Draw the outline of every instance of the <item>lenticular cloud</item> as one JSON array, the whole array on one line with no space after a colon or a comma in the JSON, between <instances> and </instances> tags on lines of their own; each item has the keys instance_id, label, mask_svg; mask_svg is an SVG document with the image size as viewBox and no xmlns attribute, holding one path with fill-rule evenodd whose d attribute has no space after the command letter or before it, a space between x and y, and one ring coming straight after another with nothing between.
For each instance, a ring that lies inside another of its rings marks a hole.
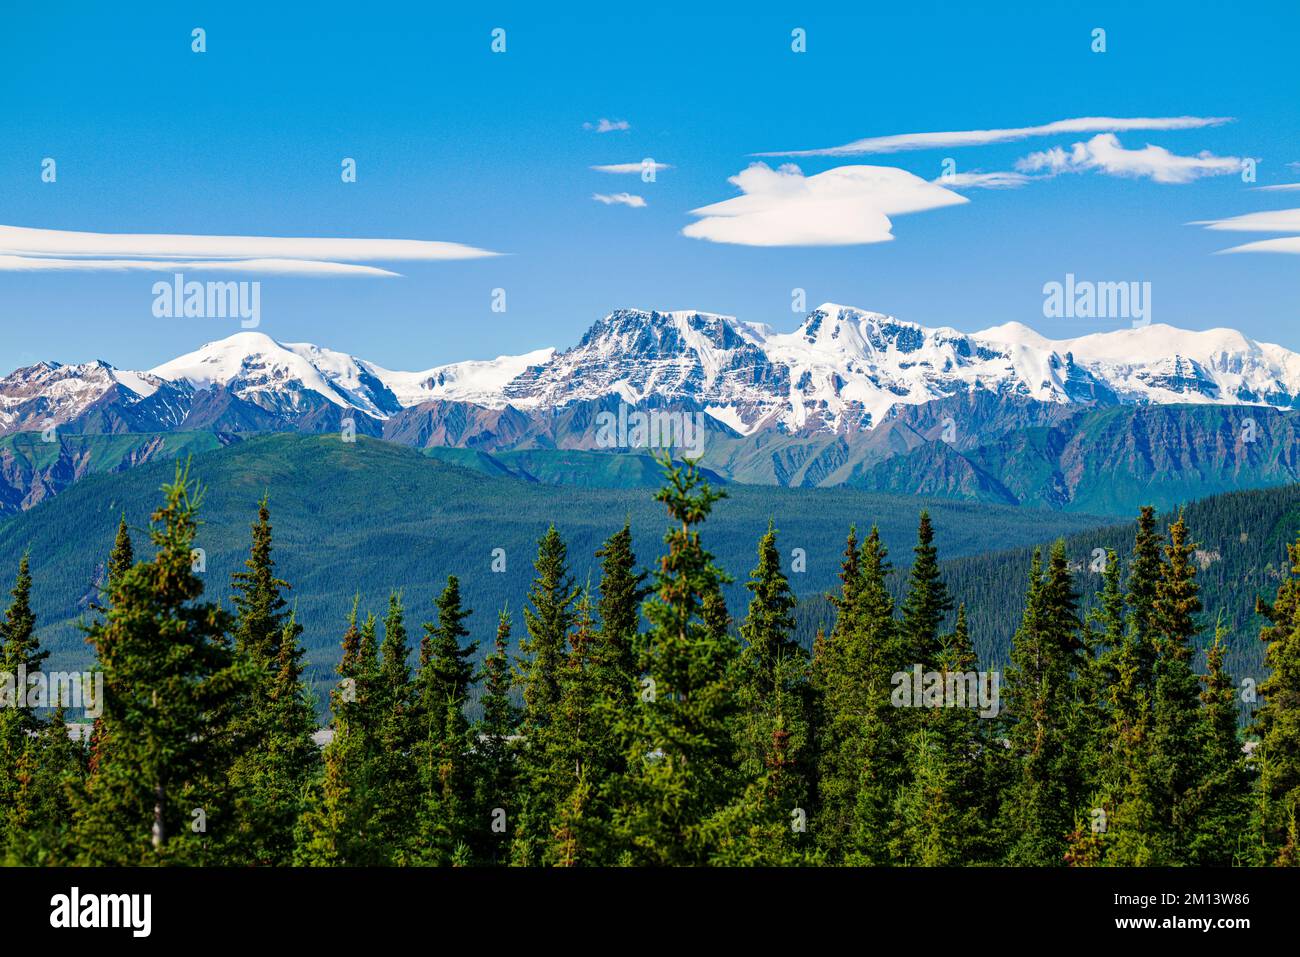
<instances>
[{"instance_id":1,"label":"lenticular cloud","mask_svg":"<svg viewBox=\"0 0 1300 957\"><path fill-rule=\"evenodd\" d=\"M499 255L493 252L457 243L399 239L366 239L295 237L221 236L170 234L115 234L43 229L0 225L0 271L97 271L184 268L292 274L310 276L396 276L400 274L360 262L369 261L435 261L473 259Z\"/></svg>"},{"instance_id":2,"label":"lenticular cloud","mask_svg":"<svg viewBox=\"0 0 1300 957\"><path fill-rule=\"evenodd\" d=\"M785 165L775 170L760 162L729 179L744 195L691 211L702 219L683 228L683 235L715 242L753 246L828 246L878 243L893 240L891 216L968 203L968 198L895 167L845 166L807 177L795 165Z\"/></svg>"}]
</instances>

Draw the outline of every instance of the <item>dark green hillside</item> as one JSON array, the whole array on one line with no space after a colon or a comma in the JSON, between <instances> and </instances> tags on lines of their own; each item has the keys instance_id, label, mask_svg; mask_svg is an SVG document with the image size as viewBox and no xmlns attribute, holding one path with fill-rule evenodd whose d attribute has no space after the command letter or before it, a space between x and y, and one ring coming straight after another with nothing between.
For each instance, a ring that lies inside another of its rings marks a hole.
<instances>
[{"instance_id":1,"label":"dark green hillside","mask_svg":"<svg viewBox=\"0 0 1300 957\"><path fill-rule=\"evenodd\" d=\"M1263 620L1254 613L1256 595L1272 600L1287 568L1286 545L1300 533L1300 485L1228 493L1192 503L1186 507L1186 520L1203 565L1196 574L1205 611L1201 613L1195 667L1204 668L1204 649L1211 639L1219 612L1230 631L1227 666L1236 681L1251 677L1258 683L1263 677L1263 643L1257 639ZM972 642L981 662L1005 666L1011 639L1020 622L1032 545L955 557L941 549L943 574L957 602L966 602ZM1101 574L1091 571L1095 549L1115 548L1125 570L1133 544L1135 523L1101 525L1066 536L1067 550L1084 607L1088 607L1101 584ZM806 600L797 611L801 638L814 633L819 626L829 627L835 614L826 600ZM888 584L897 601L902 598L911 551L892 551L894 570ZM1177 511L1160 514L1159 530L1164 536ZM1040 543L1045 551L1052 539L1044 538Z\"/></svg>"},{"instance_id":2,"label":"dark green hillside","mask_svg":"<svg viewBox=\"0 0 1300 957\"><path fill-rule=\"evenodd\" d=\"M858 487L901 494L920 494L1100 514L1125 515L1142 503L1162 507L1235 490L1279 486L1300 480L1300 418L1293 412L1253 406L1173 405L1106 407L1080 413L1065 421L985 434L957 418L958 434L978 436L978 444L948 445L931 436L928 443L848 476L849 483Z\"/></svg>"},{"instance_id":3,"label":"dark green hillside","mask_svg":"<svg viewBox=\"0 0 1300 957\"><path fill-rule=\"evenodd\" d=\"M1197 575L1205 611L1201 616L1200 649L1212 638L1215 621L1220 612L1233 634L1227 664L1234 677L1262 679L1263 643L1257 639L1261 620L1253 613L1257 594L1271 599L1287 567L1286 546L1300 531L1300 484L1285 487L1228 493L1188 504L1185 517L1202 565ZM954 558L945 563L944 573L959 601L967 601L972 636L982 660L1004 660L1021 611L1030 550L1020 549ZM1125 563L1133 546L1134 524L1084 530L1067 538L1068 555L1076 568L1076 588L1090 598L1100 585L1101 575L1089 571L1095 548L1114 548ZM1167 512L1160 517L1161 534L1176 515Z\"/></svg>"},{"instance_id":4,"label":"dark green hillside","mask_svg":"<svg viewBox=\"0 0 1300 957\"><path fill-rule=\"evenodd\" d=\"M657 488L662 481L662 470L650 454L643 452L605 452L557 449L538 449L486 452L474 449L440 446L422 449L423 454L433 459L491 475L511 477L545 484L605 488ZM728 480L715 472L702 468L702 473L715 485L725 484Z\"/></svg>"},{"instance_id":5,"label":"dark green hillside","mask_svg":"<svg viewBox=\"0 0 1300 957\"><path fill-rule=\"evenodd\" d=\"M258 498L269 490L279 573L292 582L312 666L323 677L333 663L352 595L361 593L362 607L382 612L390 587L403 588L412 621L430 618L432 597L450 572L460 576L467 603L477 611L469 623L474 637L488 641L501 605L520 608L531 576L537 540L553 520L568 542L576 576L585 581L597 546L630 516L638 558L647 565L657 558L665 528L664 514L647 489L594 489L548 485L473 471L430 459L414 449L362 438L352 445L328 436L271 435L194 457L194 472L208 486L198 544L205 549L211 594L225 598L231 574L244 559ZM732 614L743 613L746 596L741 583L753 565L756 546L770 516L775 519L787 568L792 548L806 549L807 572L790 576L799 595L816 596L833 585L847 527L855 521L862 531L877 522L898 563L908 561L919 509L932 511L941 556L971 555L992 546L1023 545L1097 525L1097 518L901 497L848 489L792 489L730 485L704 530L707 545L738 582L727 591ZM24 550L30 550L43 642L55 652L53 666L88 660L75 623L91 599L120 514L125 512L142 552L149 512L158 503L160 485L172 477L173 464L159 460L121 474L89 476L54 499L0 524L0 570L9 578ZM491 572L492 551L505 549L506 573Z\"/></svg>"},{"instance_id":6,"label":"dark green hillside","mask_svg":"<svg viewBox=\"0 0 1300 957\"><path fill-rule=\"evenodd\" d=\"M193 432L90 434L58 432L53 442L45 442L40 432L21 432L0 436L0 516L18 511L62 492L65 488L89 475L122 471L158 459L221 448L236 440L234 436L208 431Z\"/></svg>"}]
</instances>

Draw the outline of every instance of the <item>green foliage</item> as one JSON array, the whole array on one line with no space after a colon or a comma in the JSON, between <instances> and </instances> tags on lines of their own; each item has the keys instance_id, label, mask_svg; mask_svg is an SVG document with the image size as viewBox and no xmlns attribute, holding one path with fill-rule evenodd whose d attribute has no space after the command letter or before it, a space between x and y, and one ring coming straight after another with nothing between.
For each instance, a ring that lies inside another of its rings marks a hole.
<instances>
[{"instance_id":1,"label":"green foliage","mask_svg":"<svg viewBox=\"0 0 1300 957\"><path fill-rule=\"evenodd\" d=\"M705 617L709 598L717 594L725 576L702 544L698 528L724 493L714 491L691 462L677 467L665 461L666 485L657 494L672 523L664 539L667 548L654 577L655 592L643 609L651 627L636 640L645 689L637 705L623 719L628 771L619 785L612 829L624 863L658 865L707 863L710 851L707 822L734 799L738 790L730 727L736 709L730 682L738 652L735 642Z\"/></svg>"},{"instance_id":2,"label":"green foliage","mask_svg":"<svg viewBox=\"0 0 1300 957\"><path fill-rule=\"evenodd\" d=\"M158 551L151 561L135 563L113 587L107 616L88 627L88 639L95 647L105 682L104 722L110 747L98 757L88 781L77 823L77 843L81 861L92 864L201 863L212 859L214 851L204 829L206 822L228 822L233 814L228 775L233 758L232 725L234 706L253 677L229 647L230 617L215 605L200 601L205 586L192 567L192 548L198 526L197 511L202 495L186 468L176 467L174 482L164 488L165 503L152 514L151 538Z\"/></svg>"},{"instance_id":3,"label":"green foliage","mask_svg":"<svg viewBox=\"0 0 1300 957\"><path fill-rule=\"evenodd\" d=\"M1062 541L1053 545L1045 569L1037 552L1032 560L1022 624L1014 637L1007 692L1012 723L1009 736L1009 757L1017 767L1005 802L1003 818L1008 847L1007 862L1015 865L1048 866L1062 863L1075 809L1086 792L1080 777L1082 742L1078 740L1070 715L1078 701L1077 675L1082 661L1077 601Z\"/></svg>"},{"instance_id":4,"label":"green foliage","mask_svg":"<svg viewBox=\"0 0 1300 957\"><path fill-rule=\"evenodd\" d=\"M1259 601L1258 609L1268 622L1259 635L1266 644L1265 659L1272 673L1258 688L1266 701L1257 713L1253 733L1259 737L1255 757L1259 775L1259 782L1255 812L1257 841L1254 856L1257 863L1300 866L1300 738L1300 541L1288 545L1289 575L1279 587L1274 602Z\"/></svg>"},{"instance_id":5,"label":"green foliage","mask_svg":"<svg viewBox=\"0 0 1300 957\"><path fill-rule=\"evenodd\" d=\"M416 450L363 437L351 445L331 436L283 435L251 436L230 446L194 454L194 468L207 485L200 545L206 550L208 600L226 602L233 593L230 575L248 558L250 505L268 492L275 511L276 575L293 583L292 599L304 631L306 675L325 712L338 651L337 637L327 624L345 619L355 593L361 593L363 606L378 610L394 589L427 601L430 584L458 574L467 607L520 609L526 604L531 575L520 575L552 521L561 525L575 581L601 580L603 560L595 552L626 519L629 549L651 555L662 534L661 510L645 488L588 488L532 483L505 475L483 474L423 456ZM948 558L987 550L987 528L996 525L998 545L1010 548L1097 526L1101 519L879 494L851 489L785 488L731 485L727 505L710 520L709 543L721 567L739 571L751 566L754 542L769 516L777 515L808 549L808 572L791 578L800 599L815 597L835 585L837 561L814 545L841 541L848 526L865 514L874 516L886 544L895 551L911 546L918 507L927 507L936 525L936 543ZM42 643L62 669L85 669L93 657L78 626L105 579L104 565L123 511L133 526L142 524L174 465L159 460L116 474L90 474L49 501L0 522L0 568L15 568L22 553L30 551L35 576L34 609L42 621ZM814 602L797 614L799 642L808 648L823 616ZM977 643L998 631L977 619L975 596L965 594ZM742 610L749 597L740 583L721 586L727 606ZM492 551L499 547L509 558L507 574L487 573ZM518 620L514 639L526 633ZM393 561L409 554L419 561Z\"/></svg>"},{"instance_id":6,"label":"green foliage","mask_svg":"<svg viewBox=\"0 0 1300 957\"><path fill-rule=\"evenodd\" d=\"M383 624L353 596L329 702L328 743L320 754L304 665L304 625L285 600L289 584L263 495L243 567L232 575L232 615L209 600L192 553L198 533L199 489L180 468L152 519L153 558L138 561L122 515L88 632L108 694L86 751L70 732L63 708L0 710L0 820L7 864L438 865L1057 865L1298 863L1300 541L1290 547L1291 574L1260 609L1269 666L1250 761L1243 748L1224 615L1197 671L1205 560L1190 535L1192 508L1161 527L1153 510L1140 512L1126 567L1110 546L1087 604L1064 540L1032 556L999 714L953 698L986 662L966 603L945 631L953 589L924 513L908 578L893 575L881 529L846 542L829 631L819 630L810 658L798 633L810 621L786 574L773 521L758 540L745 615L731 628L725 574L701 534L721 497L694 463L664 461L665 484L656 497L671 520L650 585L637 569L631 521L588 553L601 562L599 589L575 587L567 543L553 524L541 533L524 617L528 635L512 674L511 619L503 610L481 667L459 576L450 575L424 628L414 674L401 592L390 592ZM0 628L0 670L43 669L32 562L24 556ZM919 671L936 696L899 694Z\"/></svg>"}]
</instances>

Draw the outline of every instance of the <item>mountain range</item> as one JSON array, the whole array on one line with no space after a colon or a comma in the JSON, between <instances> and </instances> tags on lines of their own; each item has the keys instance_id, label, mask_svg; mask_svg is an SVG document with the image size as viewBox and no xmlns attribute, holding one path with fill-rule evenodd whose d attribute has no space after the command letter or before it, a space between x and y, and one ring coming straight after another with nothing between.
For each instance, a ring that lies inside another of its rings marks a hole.
<instances>
[{"instance_id":1,"label":"mountain range","mask_svg":"<svg viewBox=\"0 0 1300 957\"><path fill-rule=\"evenodd\" d=\"M794 332L705 312L620 309L595 322L575 346L403 372L312 344L280 342L260 332L241 332L145 371L125 371L98 360L73 366L45 361L0 378L0 436L34 432L61 450L67 436L213 434L226 443L241 435L266 432L332 433L347 430L421 448L463 448L490 455L526 450L608 451L598 439L597 421L620 408L696 413L705 430L704 463L721 476L740 482L805 486L838 485L1072 510L1127 512L1127 497L1096 494L1119 481L1126 494L1198 495L1246 485L1280 484L1300 479L1293 449L1300 398L1300 355L1225 328L1194 332L1158 324L1053 341L1016 322L973 333L921 326L882 314L828 303L810 312ZM0 442L0 479L10 484L10 509L34 503L11 443ZM55 472L84 471L88 445L80 440Z\"/></svg>"}]
</instances>

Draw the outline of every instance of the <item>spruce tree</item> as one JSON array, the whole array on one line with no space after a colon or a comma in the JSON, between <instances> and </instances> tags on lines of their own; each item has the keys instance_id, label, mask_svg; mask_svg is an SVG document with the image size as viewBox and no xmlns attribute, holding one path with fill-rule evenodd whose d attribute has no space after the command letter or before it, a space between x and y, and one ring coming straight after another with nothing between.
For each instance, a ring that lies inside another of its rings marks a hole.
<instances>
[{"instance_id":1,"label":"spruce tree","mask_svg":"<svg viewBox=\"0 0 1300 957\"><path fill-rule=\"evenodd\" d=\"M741 775L748 783L736 806L724 812L714 829L722 849L716 863L763 862L782 865L800 861L813 842L807 828L815 767L811 738L813 717L807 654L794 638L796 602L782 568L772 522L758 544L758 562L745 586L753 594L739 632L745 644L737 666L735 735ZM722 833L734 829L733 838Z\"/></svg>"},{"instance_id":2,"label":"spruce tree","mask_svg":"<svg viewBox=\"0 0 1300 957\"><path fill-rule=\"evenodd\" d=\"M620 863L650 865L701 864L710 858L705 823L733 800L739 791L730 732L735 709L731 680L738 649L733 639L720 635L704 618L705 600L726 578L701 542L698 528L724 493L713 491L695 464L688 460L679 467L664 459L666 483L655 498L666 506L671 523L655 579L655 595L644 605L650 628L638 637L638 664L645 676L638 705L624 719L628 771L620 783L612 824L615 840L621 847Z\"/></svg>"},{"instance_id":3,"label":"spruce tree","mask_svg":"<svg viewBox=\"0 0 1300 957\"><path fill-rule=\"evenodd\" d=\"M1109 720L1100 789L1100 808L1107 826L1102 836L1104 863L1115 866L1148 866L1161 858L1158 836L1158 810L1152 802L1155 789L1151 776L1150 752L1154 721L1156 642L1156 593L1162 574L1163 556L1152 507L1141 508L1133 551L1128 568L1128 586L1124 604L1127 614L1122 642L1109 653L1108 674L1111 684L1108 692Z\"/></svg>"},{"instance_id":4,"label":"spruce tree","mask_svg":"<svg viewBox=\"0 0 1300 957\"><path fill-rule=\"evenodd\" d=\"M107 565L107 590L111 591L120 581L123 574L135 564L133 547L124 512L120 519L113 547Z\"/></svg>"},{"instance_id":5,"label":"spruce tree","mask_svg":"<svg viewBox=\"0 0 1300 957\"><path fill-rule=\"evenodd\" d=\"M0 701L0 840L8 834L8 823L18 799L20 762L29 751L29 737L40 732L42 723L28 703L27 676L38 673L49 652L42 650L35 629L36 618L31 606L31 579L29 558L25 553L20 560L16 580L11 593L11 602L0 621L0 679L5 679L5 687L0 693L11 700Z\"/></svg>"},{"instance_id":6,"label":"spruce tree","mask_svg":"<svg viewBox=\"0 0 1300 957\"><path fill-rule=\"evenodd\" d=\"M909 774L895 804L902 831L893 846L893 858L901 863L928 866L944 866L989 862L991 854L991 831L995 809L984 786L985 750L997 743L984 736L978 698L979 689L966 679L978 666L969 633L964 603L958 607L955 630L944 638L938 669L945 690L960 691L965 700L922 709L908 743Z\"/></svg>"},{"instance_id":7,"label":"spruce tree","mask_svg":"<svg viewBox=\"0 0 1300 957\"><path fill-rule=\"evenodd\" d=\"M575 623L560 680L560 698L549 734L558 800L552 811L552 841L543 852L542 863L564 866L588 866L599 862L602 809L597 803L611 761L606 752L614 743L609 737L598 710L600 693L593 667L593 656L597 640L590 586L582 592L575 610Z\"/></svg>"},{"instance_id":8,"label":"spruce tree","mask_svg":"<svg viewBox=\"0 0 1300 957\"><path fill-rule=\"evenodd\" d=\"M952 603L940 573L937 550L933 544L933 529L928 512L921 511L917 543L914 549L914 561L909 578L908 589L902 608L901 632L913 663L920 663L925 671L937 664L940 649L940 629L948 612L952 610Z\"/></svg>"},{"instance_id":9,"label":"spruce tree","mask_svg":"<svg viewBox=\"0 0 1300 957\"><path fill-rule=\"evenodd\" d=\"M1079 701L1075 682L1081 651L1077 602L1062 540L1054 543L1045 569L1037 549L1033 555L1023 620L1013 639L1007 690L1012 721L1009 738L1009 758L1017 765L1006 798L1002 823L1008 847L1007 863L1019 866L1049 866L1064 863L1068 836L1074 825L1074 810L1082 800L1086 783L1080 779L1079 759L1083 744L1074 737L1070 714Z\"/></svg>"},{"instance_id":10,"label":"spruce tree","mask_svg":"<svg viewBox=\"0 0 1300 957\"><path fill-rule=\"evenodd\" d=\"M244 562L245 570L232 573L233 602L236 612L236 623L233 636L236 651L251 658L257 669L268 676L267 684L256 691L260 694L265 691L274 672L274 663L278 655L278 642L288 615L287 603L283 595L292 586L275 575L275 563L272 558L273 538L268 499L265 495L259 502L257 522L252 526L252 539L249 557Z\"/></svg>"},{"instance_id":11,"label":"spruce tree","mask_svg":"<svg viewBox=\"0 0 1300 957\"><path fill-rule=\"evenodd\" d=\"M516 763L512 739L518 727L519 709L512 703L511 692L513 684L509 653L512 624L508 610L500 611L493 651L486 656L479 677L483 683L483 693L480 699L481 716L475 729L476 746L475 777L475 820L480 823L488 822L476 844L478 858L485 863L503 864L509 860L509 822L518 805Z\"/></svg>"},{"instance_id":12,"label":"spruce tree","mask_svg":"<svg viewBox=\"0 0 1300 957\"><path fill-rule=\"evenodd\" d=\"M1083 646L1077 681L1078 704L1073 714L1073 733L1081 743L1080 776L1087 806L1076 810L1076 826L1069 836L1066 858L1071 867L1100 865L1104 851L1103 815L1112 814L1123 795L1127 771L1121 737L1131 725L1138 705L1132 700L1133 686L1121 690L1117 679L1124 666L1126 609L1119 558L1113 549L1106 550L1101 586L1094 605L1087 613L1081 633ZM1125 695L1124 716L1117 721L1112 695Z\"/></svg>"},{"instance_id":13,"label":"spruce tree","mask_svg":"<svg viewBox=\"0 0 1300 957\"><path fill-rule=\"evenodd\" d=\"M458 578L451 576L436 602L437 622L424 624L419 670L416 676L419 735L415 749L417 778L421 792L416 845L404 859L404 863L446 865L468 862L472 854L471 841L478 832L489 827L489 822L472 820L473 780L471 763L474 747L473 732L465 712L475 672L472 661L479 643L460 644L469 633L463 622L473 611L463 608Z\"/></svg>"},{"instance_id":14,"label":"spruce tree","mask_svg":"<svg viewBox=\"0 0 1300 957\"><path fill-rule=\"evenodd\" d=\"M152 561L139 563L124 572L113 589L106 618L88 627L88 639L96 648L105 683L104 713L111 728L111 747L99 755L77 823L79 847L85 864L132 864L212 860L209 847L232 828L227 776L233 756L230 729L233 709L252 678L231 651L226 635L234 622L218 606L200 601L205 586L192 568L192 553L202 492L179 464L174 482L164 487L165 503L152 514L151 538L158 551ZM207 841L208 830L217 830L216 841Z\"/></svg>"},{"instance_id":15,"label":"spruce tree","mask_svg":"<svg viewBox=\"0 0 1300 957\"><path fill-rule=\"evenodd\" d=\"M273 537L268 501L265 496L260 500L249 553L242 570L232 574L233 603L235 608L234 650L254 676L240 702L233 726L237 754L229 775L236 793L238 828L237 846L230 849L231 859L253 864L290 864L300 800L312 769L314 718L306 709L301 687L296 694L282 691L273 704L283 665L281 644L288 640L294 681L300 677L298 641L303 629L289 612L283 594L291 586L274 574ZM294 742L283 737L290 729L304 738Z\"/></svg>"},{"instance_id":16,"label":"spruce tree","mask_svg":"<svg viewBox=\"0 0 1300 957\"><path fill-rule=\"evenodd\" d=\"M523 798L516 824L512 852L515 863L523 866L544 864L551 839L555 807L567 792L565 762L550 731L558 715L569 631L574 619L573 605L579 592L568 572L567 547L553 524L538 542L538 553L524 617L529 637L521 641L521 682L523 687L524 713L520 756Z\"/></svg>"},{"instance_id":17,"label":"spruce tree","mask_svg":"<svg viewBox=\"0 0 1300 957\"><path fill-rule=\"evenodd\" d=\"M524 617L529 637L521 643L521 649L528 657L523 668L524 699L527 710L526 728L530 730L548 725L553 719L560 695L560 678L569 631L574 618L573 605L579 592L568 572L566 544L552 524L538 543L538 553L534 566L536 572L528 596L531 607L525 606Z\"/></svg>"},{"instance_id":18,"label":"spruce tree","mask_svg":"<svg viewBox=\"0 0 1300 957\"><path fill-rule=\"evenodd\" d=\"M384 637L380 646L376 696L378 753L376 757L377 807L371 830L376 842L387 848L390 857L400 856L402 849L410 845L415 833L415 823L411 810L417 804L418 794L415 755L419 725L415 719L416 689L409 665L410 649L405 622L405 611L400 593L392 592L384 622Z\"/></svg>"},{"instance_id":19,"label":"spruce tree","mask_svg":"<svg viewBox=\"0 0 1300 957\"><path fill-rule=\"evenodd\" d=\"M448 703L459 703L462 707L467 700L475 671L472 661L478 647L477 641L462 645L469 632L463 623L473 612L462 607L459 579L452 575L436 601L437 621L424 623L418 671L415 679L417 694L416 712L423 725L418 736L425 743L446 740Z\"/></svg>"},{"instance_id":20,"label":"spruce tree","mask_svg":"<svg viewBox=\"0 0 1300 957\"><path fill-rule=\"evenodd\" d=\"M1199 763L1198 781L1186 804L1192 833L1186 855L1188 864L1200 866L1226 866L1246 862L1249 852L1248 827L1250 808L1250 780L1247 774L1244 753L1238 733L1237 689L1225 668L1227 628L1220 618L1213 642L1207 651L1207 672L1203 679L1202 704L1195 732Z\"/></svg>"},{"instance_id":21,"label":"spruce tree","mask_svg":"<svg viewBox=\"0 0 1300 957\"><path fill-rule=\"evenodd\" d=\"M769 687L778 662L784 659L805 654L793 636L796 623L792 615L796 602L781 566L781 559L776 543L776 532L772 521L758 545L758 562L745 586L752 594L746 618L739 631L744 644L742 659L747 669L753 671L762 687Z\"/></svg>"},{"instance_id":22,"label":"spruce tree","mask_svg":"<svg viewBox=\"0 0 1300 957\"><path fill-rule=\"evenodd\" d=\"M605 696L618 700L620 708L633 702L638 676L635 648L636 636L640 628L640 605L650 590L645 586L646 572L637 572L630 525L625 523L624 527L605 541L595 555L603 560L597 608L600 621L594 652L594 665Z\"/></svg>"},{"instance_id":23,"label":"spruce tree","mask_svg":"<svg viewBox=\"0 0 1300 957\"><path fill-rule=\"evenodd\" d=\"M277 644L275 675L266 704L270 733L264 738L266 751L257 783L262 831L259 839L264 850L263 859L269 863L291 864L294 853L297 821L312 784L320 770L321 752L313 737L317 729L316 714L303 678L303 657L305 653L299 639L303 629L291 613L284 623Z\"/></svg>"},{"instance_id":24,"label":"spruce tree","mask_svg":"<svg viewBox=\"0 0 1300 957\"><path fill-rule=\"evenodd\" d=\"M842 573L843 588L824 670L819 710L823 724L819 742L819 815L816 828L821 846L829 860L881 865L890 861L889 843L898 828L893 805L906 776L905 739L909 716L891 703L892 676L905 668L910 651L901 628L893 616L894 604L885 580L891 568L877 528L873 527L853 559L846 552Z\"/></svg>"},{"instance_id":25,"label":"spruce tree","mask_svg":"<svg viewBox=\"0 0 1300 957\"><path fill-rule=\"evenodd\" d=\"M1170 527L1153 603L1152 624L1156 647L1155 678L1148 778L1153 791L1148 800L1157 811L1155 865L1185 864L1195 828L1188 806L1201 769L1196 731L1199 723L1200 685L1191 663L1198 626L1195 616L1202 610L1195 578L1194 544L1189 541L1182 513Z\"/></svg>"},{"instance_id":26,"label":"spruce tree","mask_svg":"<svg viewBox=\"0 0 1300 957\"><path fill-rule=\"evenodd\" d=\"M1253 732L1259 737L1253 760L1258 768L1257 805L1254 814L1256 833L1254 859L1258 864L1300 866L1300 541L1287 545L1291 573L1280 585L1273 603L1257 599L1257 610L1269 623L1261 629L1260 638L1266 642L1265 663L1271 673L1258 687L1265 702L1255 714Z\"/></svg>"},{"instance_id":27,"label":"spruce tree","mask_svg":"<svg viewBox=\"0 0 1300 957\"><path fill-rule=\"evenodd\" d=\"M1154 669L1156 654L1156 594L1161 574L1162 557L1161 552L1162 540L1157 529L1154 507L1142 506L1139 512L1138 526L1129 567L1127 602L1130 614L1129 628L1138 685L1153 695L1155 682Z\"/></svg>"},{"instance_id":28,"label":"spruce tree","mask_svg":"<svg viewBox=\"0 0 1300 957\"><path fill-rule=\"evenodd\" d=\"M783 655L774 666L764 714L768 739L761 745L762 766L742 766L743 789L735 799L703 823L702 832L709 851L709 863L719 866L757 866L782 867L825 862L809 831L808 788L802 754L808 750L811 738L800 690L808 675L805 658ZM790 689L796 689L791 707Z\"/></svg>"},{"instance_id":29,"label":"spruce tree","mask_svg":"<svg viewBox=\"0 0 1300 957\"><path fill-rule=\"evenodd\" d=\"M48 653L42 649L35 631L36 619L31 606L31 576L28 556L21 557L9 607L0 621L0 675L9 683L3 693L14 698L0 704L0 846L5 848L0 860L7 866L69 864L76 856L71 842L72 792L81 787L84 772L84 757L81 745L72 740L64 716L64 702L54 699L60 693L50 681L47 701L30 701L28 680L38 679ZM54 709L48 720L42 720L33 708L49 705Z\"/></svg>"},{"instance_id":30,"label":"spruce tree","mask_svg":"<svg viewBox=\"0 0 1300 957\"><path fill-rule=\"evenodd\" d=\"M312 784L298 824L294 863L300 866L375 866L390 863L389 852L368 830L379 806L381 782L376 778L378 753L376 684L377 662L363 650L374 642L365 633L373 629L373 615L358 626L359 595L354 601L342 642L342 654L337 670L340 681L331 692L331 735L323 756L323 777Z\"/></svg>"}]
</instances>

